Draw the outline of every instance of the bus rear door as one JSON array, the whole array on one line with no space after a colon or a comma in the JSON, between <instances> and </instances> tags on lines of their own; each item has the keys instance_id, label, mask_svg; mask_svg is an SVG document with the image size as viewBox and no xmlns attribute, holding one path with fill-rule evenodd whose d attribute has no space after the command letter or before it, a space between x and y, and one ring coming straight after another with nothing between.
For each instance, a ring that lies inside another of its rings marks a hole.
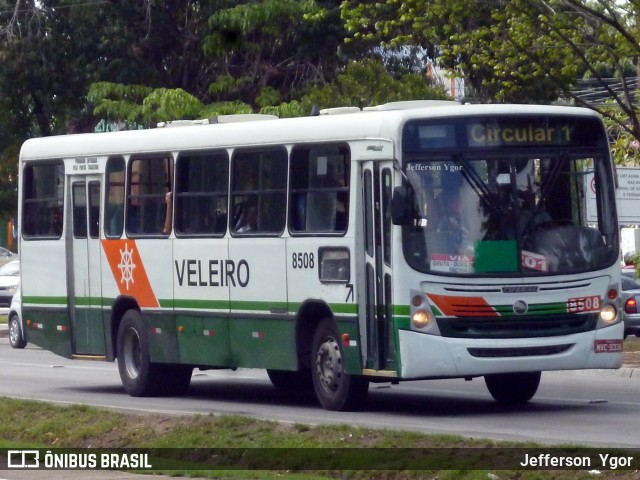
<instances>
[{"instance_id":1,"label":"bus rear door","mask_svg":"<svg viewBox=\"0 0 640 480\"><path fill-rule=\"evenodd\" d=\"M73 353L79 355L105 355L104 325L102 319L100 241L101 177L94 175L80 177L71 177L71 215L72 227L68 230L70 235L67 252L69 276L69 307L72 348Z\"/></svg>"},{"instance_id":2,"label":"bus rear door","mask_svg":"<svg viewBox=\"0 0 640 480\"><path fill-rule=\"evenodd\" d=\"M367 351L366 368L377 371L388 370L395 370L396 357L395 348L395 341L393 337L392 290L391 225L391 195L393 188L393 165L391 161L379 162L368 161L362 164L362 173L365 233L365 269L366 291L365 295L367 335Z\"/></svg>"}]
</instances>

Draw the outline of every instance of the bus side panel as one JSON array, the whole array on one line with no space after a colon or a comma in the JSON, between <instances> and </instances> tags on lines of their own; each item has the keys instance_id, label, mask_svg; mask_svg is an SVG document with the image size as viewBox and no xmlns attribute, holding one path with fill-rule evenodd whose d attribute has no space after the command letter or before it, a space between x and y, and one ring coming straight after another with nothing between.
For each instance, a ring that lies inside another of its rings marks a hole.
<instances>
[{"instance_id":1,"label":"bus side panel","mask_svg":"<svg viewBox=\"0 0 640 480\"><path fill-rule=\"evenodd\" d=\"M72 354L68 309L66 260L64 242L57 240L46 240L28 241L22 240L21 245L21 277L22 309L23 319L26 326L28 341L34 344L59 355L70 358Z\"/></svg>"},{"instance_id":2,"label":"bus side panel","mask_svg":"<svg viewBox=\"0 0 640 480\"><path fill-rule=\"evenodd\" d=\"M172 313L159 313L151 311L143 311L143 319L148 327L150 344L149 347L150 358L152 362L163 363L180 363L180 358L178 350L178 344L176 328L176 323Z\"/></svg>"},{"instance_id":3,"label":"bus side panel","mask_svg":"<svg viewBox=\"0 0 640 480\"><path fill-rule=\"evenodd\" d=\"M285 246L282 238L245 237L229 240L229 263L225 269L228 273L226 283L229 287L231 308L229 329L233 362L237 366L295 370L297 365L295 349L295 328L292 316L287 316L287 288Z\"/></svg>"},{"instance_id":4,"label":"bus side panel","mask_svg":"<svg viewBox=\"0 0 640 480\"><path fill-rule=\"evenodd\" d=\"M22 313L24 318L30 322L26 324L28 342L50 351L58 355L68 358L72 358L71 340L68 328L68 314L66 308L62 310L46 308L30 307L22 307ZM66 326L67 330L63 330Z\"/></svg>"},{"instance_id":5,"label":"bus side panel","mask_svg":"<svg viewBox=\"0 0 640 480\"><path fill-rule=\"evenodd\" d=\"M339 335L347 334L350 338L342 344L347 373L360 374L362 370L360 333L358 322L358 309L356 289L356 277L353 238L347 235L343 237L287 237L287 247L288 309L290 313L298 312L306 302L317 302L326 306L327 316L332 316L337 324ZM305 325L317 325L323 318L308 318L303 314L299 319L302 329ZM314 314L319 315L318 310L313 309Z\"/></svg>"},{"instance_id":6,"label":"bus side panel","mask_svg":"<svg viewBox=\"0 0 640 480\"><path fill-rule=\"evenodd\" d=\"M181 362L193 365L212 366L231 366L231 355L229 345L229 332L228 319L224 317L199 316L184 314L176 314L176 323L179 329L177 338Z\"/></svg>"},{"instance_id":7,"label":"bus side panel","mask_svg":"<svg viewBox=\"0 0 640 480\"><path fill-rule=\"evenodd\" d=\"M174 300L173 304L178 332L177 337L180 359L182 363L206 366L228 366L232 365L229 341L229 284L232 280L231 275L227 276L227 271L231 271L232 264L228 261L228 238L181 238L173 241L173 278ZM233 269L235 274L235 263Z\"/></svg>"},{"instance_id":8,"label":"bus side panel","mask_svg":"<svg viewBox=\"0 0 640 480\"><path fill-rule=\"evenodd\" d=\"M229 329L234 366L240 367L273 369L282 370L294 370L298 367L295 349L295 329L292 317L288 318L249 318L233 317L230 322Z\"/></svg>"}]
</instances>

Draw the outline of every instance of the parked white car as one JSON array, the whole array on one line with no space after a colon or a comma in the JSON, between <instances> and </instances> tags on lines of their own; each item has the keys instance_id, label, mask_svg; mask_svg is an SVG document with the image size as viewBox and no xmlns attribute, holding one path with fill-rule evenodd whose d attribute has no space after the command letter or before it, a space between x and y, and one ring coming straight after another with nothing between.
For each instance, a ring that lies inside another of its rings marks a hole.
<instances>
[{"instance_id":1,"label":"parked white car","mask_svg":"<svg viewBox=\"0 0 640 480\"><path fill-rule=\"evenodd\" d=\"M20 279L20 260L13 260L0 267L0 307L6 308L10 307L11 301L17 290Z\"/></svg>"},{"instance_id":2,"label":"parked white car","mask_svg":"<svg viewBox=\"0 0 640 480\"><path fill-rule=\"evenodd\" d=\"M9 262L18 258L19 258L18 255L11 251L3 247L0 247L0 265L3 265Z\"/></svg>"},{"instance_id":3,"label":"parked white car","mask_svg":"<svg viewBox=\"0 0 640 480\"><path fill-rule=\"evenodd\" d=\"M17 291L14 295L10 306L8 315L9 337L10 345L14 348L21 349L25 347L27 343L21 312L21 295L19 286Z\"/></svg>"}]
</instances>

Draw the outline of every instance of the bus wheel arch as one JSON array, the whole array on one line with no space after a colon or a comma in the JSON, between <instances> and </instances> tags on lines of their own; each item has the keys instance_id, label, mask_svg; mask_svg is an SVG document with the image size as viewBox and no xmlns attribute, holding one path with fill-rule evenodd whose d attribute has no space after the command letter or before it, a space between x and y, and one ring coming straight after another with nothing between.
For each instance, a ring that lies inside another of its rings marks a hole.
<instances>
[{"instance_id":1,"label":"bus wheel arch","mask_svg":"<svg viewBox=\"0 0 640 480\"><path fill-rule=\"evenodd\" d=\"M135 301L124 301L114 306L114 310L112 330L116 330L116 338L114 342L118 368L122 384L129 395L137 397L160 395L182 395L188 390L192 375L193 367L189 365L155 363L151 361L149 331L142 317L142 313Z\"/></svg>"},{"instance_id":2,"label":"bus wheel arch","mask_svg":"<svg viewBox=\"0 0 640 480\"><path fill-rule=\"evenodd\" d=\"M326 410L352 410L358 408L365 398L368 392L369 383L368 379L362 376L348 374L345 369L343 348L341 343L337 326L333 318L327 317L318 324L313 337L311 357L311 372L315 392L319 402Z\"/></svg>"},{"instance_id":3,"label":"bus wheel arch","mask_svg":"<svg viewBox=\"0 0 640 480\"><path fill-rule=\"evenodd\" d=\"M331 310L325 302L315 299L309 299L303 302L296 315L295 326L295 348L297 364L296 371L267 369L267 373L272 384L279 390L286 392L299 392L313 389L313 382L311 376L311 352L313 337L319 323L325 318L332 315Z\"/></svg>"},{"instance_id":4,"label":"bus wheel arch","mask_svg":"<svg viewBox=\"0 0 640 480\"><path fill-rule=\"evenodd\" d=\"M144 324L140 311L136 309L128 309L123 315L119 324L117 336L116 351L118 368L123 386L129 395L137 397L147 396L155 394L157 387L160 383L160 373L156 366L151 362L149 352L149 333Z\"/></svg>"},{"instance_id":5,"label":"bus wheel arch","mask_svg":"<svg viewBox=\"0 0 640 480\"><path fill-rule=\"evenodd\" d=\"M309 369L311 366L311 352L314 335L319 324L326 318L333 318L333 314L329 306L324 301L315 299L310 299L303 302L296 316L296 348L299 369Z\"/></svg>"},{"instance_id":6,"label":"bus wheel arch","mask_svg":"<svg viewBox=\"0 0 640 480\"><path fill-rule=\"evenodd\" d=\"M110 348L107 349L110 353L108 360L112 361L116 359L117 355L118 330L123 317L128 310L136 310L140 312L139 304L131 297L121 296L116 299L111 308L110 326L109 330L110 334Z\"/></svg>"}]
</instances>

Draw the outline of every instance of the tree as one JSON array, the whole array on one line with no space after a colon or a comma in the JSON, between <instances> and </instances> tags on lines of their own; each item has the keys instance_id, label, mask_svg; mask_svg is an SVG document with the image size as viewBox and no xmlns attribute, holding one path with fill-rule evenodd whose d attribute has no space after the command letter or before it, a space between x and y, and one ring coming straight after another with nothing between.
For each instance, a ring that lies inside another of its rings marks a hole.
<instances>
[{"instance_id":1,"label":"tree","mask_svg":"<svg viewBox=\"0 0 640 480\"><path fill-rule=\"evenodd\" d=\"M345 1L342 5L342 15L353 36L386 45L419 45L430 50L444 66L458 72L472 88L474 97L481 101L550 103L560 99L597 110L608 120L611 130L622 135L628 145L640 139L637 100L634 84L637 74L628 78L629 64L637 65L640 57L640 32L638 25L640 6L637 1L597 0L406 0L401 3L394 0L380 2ZM573 88L579 78L591 78L596 86L611 97L610 104L594 104L578 94ZM613 72L620 82L621 89L613 89L602 72Z\"/></svg>"},{"instance_id":2,"label":"tree","mask_svg":"<svg viewBox=\"0 0 640 480\"><path fill-rule=\"evenodd\" d=\"M373 3L347 1L342 3L342 16L356 39L361 38L378 42L386 46L418 45L431 53L432 57L455 75L464 77L466 86L472 91L472 100L485 102L490 101L505 101L523 103L555 101L560 91L556 83L548 77L547 72L532 62L530 57L533 52L538 52L545 57L546 70L553 69L566 81L575 79L575 72L565 68L571 61L567 48L559 49L557 41L549 44L549 37L539 30L540 26L531 24L530 12L525 12L519 1L489 0L408 0L400 5L395 0Z\"/></svg>"},{"instance_id":3,"label":"tree","mask_svg":"<svg viewBox=\"0 0 640 480\"><path fill-rule=\"evenodd\" d=\"M208 19L216 7L215 2L194 2L187 0L168 2L118 2L114 1L84 2L76 0L0 0L0 133L0 170L14 174L3 176L3 191L16 192L17 153L22 142L30 137L92 130L97 122L91 106L87 104L86 95L90 84L99 81L127 84L138 84L169 88L186 88L195 93L206 93L208 85L207 63L198 38L206 27ZM12 202L0 202L0 216L11 216L15 210L15 194Z\"/></svg>"},{"instance_id":4,"label":"tree","mask_svg":"<svg viewBox=\"0 0 640 480\"><path fill-rule=\"evenodd\" d=\"M260 113L275 114L281 117L289 117L309 115L313 107L321 107L356 106L361 108L395 101L419 99L450 99L441 86L432 85L423 75L412 73L396 76L389 73L380 59L366 59L361 61L348 63L343 73L338 74L332 82L317 86L311 85L299 94L297 99L274 105L265 105L260 109ZM144 87L128 86L100 83L92 86L88 97L96 104L96 114L102 115L115 121L122 121L130 124L151 126L159 122L176 119L189 119L208 118L219 115L253 112L252 106L241 102L215 102L211 104L204 104L194 97L179 89L151 89Z\"/></svg>"},{"instance_id":5,"label":"tree","mask_svg":"<svg viewBox=\"0 0 640 480\"><path fill-rule=\"evenodd\" d=\"M206 54L216 59L218 67L209 86L209 92L214 100L238 100L257 108L274 105L292 100L311 83L330 81L345 61L343 40L346 33L339 16L339 0L262 0L228 2L230 7L218 9L209 19L210 34L204 38L203 47ZM354 47L350 53L357 55L363 54Z\"/></svg>"}]
</instances>

